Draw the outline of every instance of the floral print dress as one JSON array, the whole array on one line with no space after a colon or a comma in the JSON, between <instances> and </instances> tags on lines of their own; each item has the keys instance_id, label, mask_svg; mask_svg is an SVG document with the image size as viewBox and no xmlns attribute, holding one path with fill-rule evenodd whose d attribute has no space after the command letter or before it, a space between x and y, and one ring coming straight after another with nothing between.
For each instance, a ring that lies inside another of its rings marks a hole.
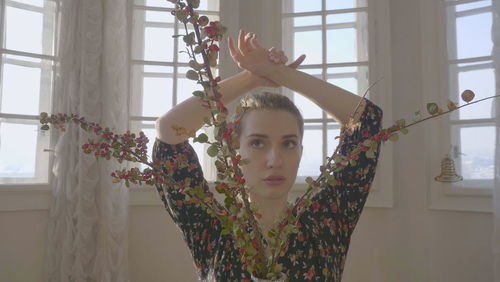
<instances>
[{"instance_id":1,"label":"floral print dress","mask_svg":"<svg viewBox=\"0 0 500 282\"><path fill-rule=\"evenodd\" d=\"M318 191L312 198L312 205L299 218L299 233L290 235L288 239L288 248L285 256L281 257L279 261L283 266L289 281L341 281L342 274L351 237L366 201L370 187L374 177L380 149L380 142L374 158L367 158L363 151L355 166L349 166L337 173L338 184ZM173 177L182 189L170 189L164 185L156 185L166 209L182 231L184 239L192 254L201 281L251 281L251 274L245 270L239 259L241 253L236 249L231 235L221 235L222 228L218 219L212 217L201 208L193 204L187 204L183 201L185 196L182 190L197 186L209 190L196 154L187 141L174 145L164 143L157 139L153 151L153 158L162 161L173 173ZM366 105L359 119L359 126L341 144L340 153L345 155L366 137L375 135L381 130L382 110L370 101L364 98Z\"/></svg>"}]
</instances>

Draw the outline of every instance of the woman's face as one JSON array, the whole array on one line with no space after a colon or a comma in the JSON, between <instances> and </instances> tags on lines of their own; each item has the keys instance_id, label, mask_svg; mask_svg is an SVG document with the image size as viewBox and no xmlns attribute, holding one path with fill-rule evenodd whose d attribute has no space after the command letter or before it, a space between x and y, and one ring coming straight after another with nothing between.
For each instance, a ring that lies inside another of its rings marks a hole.
<instances>
[{"instance_id":1,"label":"woman's face","mask_svg":"<svg viewBox=\"0 0 500 282\"><path fill-rule=\"evenodd\" d=\"M252 188L251 192L260 197L277 199L286 196L294 183L302 153L302 149L300 131L297 123L297 119L289 112L282 110L255 110L248 113L242 121L242 130L240 136L240 155L244 158L248 158L250 163L242 166L242 171L245 179L248 186Z\"/></svg>"}]
</instances>

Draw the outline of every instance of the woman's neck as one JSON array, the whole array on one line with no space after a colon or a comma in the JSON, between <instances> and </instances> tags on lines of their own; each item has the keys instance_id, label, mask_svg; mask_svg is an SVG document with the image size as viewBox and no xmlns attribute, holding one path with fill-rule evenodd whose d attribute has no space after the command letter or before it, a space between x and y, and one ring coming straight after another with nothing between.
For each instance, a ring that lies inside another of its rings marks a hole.
<instances>
[{"instance_id":1,"label":"woman's neck","mask_svg":"<svg viewBox=\"0 0 500 282\"><path fill-rule=\"evenodd\" d=\"M258 213L262 215L262 218L258 219L258 221L262 226L263 231L267 236L267 231L271 228L273 224L277 222L282 211L286 209L288 203L286 195L283 197L274 199L270 198L260 197L250 192L250 201L256 203L258 206Z\"/></svg>"}]
</instances>

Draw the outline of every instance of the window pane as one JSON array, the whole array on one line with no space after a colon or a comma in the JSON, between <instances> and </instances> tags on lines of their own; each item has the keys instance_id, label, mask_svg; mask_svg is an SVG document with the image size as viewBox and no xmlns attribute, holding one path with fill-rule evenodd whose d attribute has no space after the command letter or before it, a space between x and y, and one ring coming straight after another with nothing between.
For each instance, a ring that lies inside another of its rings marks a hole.
<instances>
[{"instance_id":1,"label":"window pane","mask_svg":"<svg viewBox=\"0 0 500 282\"><path fill-rule=\"evenodd\" d=\"M458 128L455 125L455 130L460 130L460 152L465 155L460 155L460 164L461 170L459 173L466 179L493 179L494 169L494 163L493 159L495 154L495 129L493 126L475 127L466 127ZM481 136L481 139L476 137Z\"/></svg>"},{"instance_id":2,"label":"window pane","mask_svg":"<svg viewBox=\"0 0 500 282\"><path fill-rule=\"evenodd\" d=\"M174 28L167 28L145 27L144 50L144 60L157 61L166 61L173 62L174 42L172 38L174 34Z\"/></svg>"},{"instance_id":3,"label":"window pane","mask_svg":"<svg viewBox=\"0 0 500 282\"><path fill-rule=\"evenodd\" d=\"M293 18L295 27L306 26L317 25L321 25L321 16L309 16L305 17L295 17Z\"/></svg>"},{"instance_id":4,"label":"window pane","mask_svg":"<svg viewBox=\"0 0 500 282\"><path fill-rule=\"evenodd\" d=\"M351 92L359 95L363 94L368 89L369 85L368 67L364 66L357 67L350 67L328 68L327 72L328 82Z\"/></svg>"},{"instance_id":5,"label":"window pane","mask_svg":"<svg viewBox=\"0 0 500 282\"><path fill-rule=\"evenodd\" d=\"M322 64L322 42L321 31L317 29L317 31L297 32L294 33L294 58L296 58L305 53L307 56L304 62L306 64Z\"/></svg>"},{"instance_id":6,"label":"window pane","mask_svg":"<svg viewBox=\"0 0 500 282\"><path fill-rule=\"evenodd\" d=\"M199 90L203 91L203 87L202 86L197 84L195 81L184 78L180 79L178 79L177 90L177 95L178 93L177 100L177 104L178 104L187 99L193 96L192 94L195 90ZM185 77L185 74L180 74L180 77Z\"/></svg>"},{"instance_id":7,"label":"window pane","mask_svg":"<svg viewBox=\"0 0 500 282\"><path fill-rule=\"evenodd\" d=\"M491 0L487 0L485 1L480 1L469 3L462 4L460 5L456 5L456 11L459 12L473 9L491 6Z\"/></svg>"},{"instance_id":8,"label":"window pane","mask_svg":"<svg viewBox=\"0 0 500 282\"><path fill-rule=\"evenodd\" d=\"M40 84L41 78L41 69L37 68L27 67L9 64L4 64L3 69L3 80L1 100L1 112L5 113L28 114L32 114L39 115L39 110Z\"/></svg>"},{"instance_id":9,"label":"window pane","mask_svg":"<svg viewBox=\"0 0 500 282\"><path fill-rule=\"evenodd\" d=\"M327 62L330 63L353 62L358 61L357 50L357 45L356 30L353 28L347 28L345 29L336 29L327 31Z\"/></svg>"},{"instance_id":10,"label":"window pane","mask_svg":"<svg viewBox=\"0 0 500 282\"><path fill-rule=\"evenodd\" d=\"M327 130L328 134L327 139L328 137L327 152L327 156L329 157L333 154L339 143L339 139L336 139L334 138L340 135L340 129L334 129L332 128Z\"/></svg>"},{"instance_id":11,"label":"window pane","mask_svg":"<svg viewBox=\"0 0 500 282\"><path fill-rule=\"evenodd\" d=\"M467 104L460 98L460 94L467 89L474 91L475 95L473 102L489 96L495 95L495 78L493 69L484 69L482 70L477 70L473 71L461 72L458 75L459 93L456 94L454 101L460 101L459 105ZM461 119L493 118L494 104L492 98L460 109L458 111L460 120Z\"/></svg>"},{"instance_id":12,"label":"window pane","mask_svg":"<svg viewBox=\"0 0 500 282\"><path fill-rule=\"evenodd\" d=\"M43 2L45 1L41 0L13 0L13 2L16 2L30 5L39 7L43 7Z\"/></svg>"},{"instance_id":13,"label":"window pane","mask_svg":"<svg viewBox=\"0 0 500 282\"><path fill-rule=\"evenodd\" d=\"M482 56L490 56L493 44L491 39L492 17L492 13L482 13L480 14L456 18L457 53L458 59Z\"/></svg>"},{"instance_id":14,"label":"window pane","mask_svg":"<svg viewBox=\"0 0 500 282\"><path fill-rule=\"evenodd\" d=\"M327 0L326 3L326 10L344 9L348 9L360 7L366 7L366 0Z\"/></svg>"},{"instance_id":15,"label":"window pane","mask_svg":"<svg viewBox=\"0 0 500 282\"><path fill-rule=\"evenodd\" d=\"M306 1L302 0L293 0L293 12L299 13L300 12L319 11L322 9L321 2L321 0L310 0Z\"/></svg>"},{"instance_id":16,"label":"window pane","mask_svg":"<svg viewBox=\"0 0 500 282\"><path fill-rule=\"evenodd\" d=\"M169 12L160 11L136 10L136 13L141 13L145 12L145 21L147 22L168 23L174 23L174 16Z\"/></svg>"},{"instance_id":17,"label":"window pane","mask_svg":"<svg viewBox=\"0 0 500 282\"><path fill-rule=\"evenodd\" d=\"M7 49L11 49L15 50L42 54L42 42L43 20L43 15L40 13L11 7L7 6L5 14L5 27L6 41L5 45Z\"/></svg>"},{"instance_id":18,"label":"window pane","mask_svg":"<svg viewBox=\"0 0 500 282\"><path fill-rule=\"evenodd\" d=\"M326 23L329 24L349 23L354 23L356 20L356 13L342 13L338 14L332 14L327 16L326 19Z\"/></svg>"},{"instance_id":19,"label":"window pane","mask_svg":"<svg viewBox=\"0 0 500 282\"><path fill-rule=\"evenodd\" d=\"M164 0L134 0L134 3L137 5L148 6L153 7L170 8L174 8L175 6L174 4Z\"/></svg>"},{"instance_id":20,"label":"window pane","mask_svg":"<svg viewBox=\"0 0 500 282\"><path fill-rule=\"evenodd\" d=\"M204 10L215 11L219 11L219 4L220 6L219 0L201 0L200 3L198 10ZM212 17L209 18L212 20Z\"/></svg>"},{"instance_id":21,"label":"window pane","mask_svg":"<svg viewBox=\"0 0 500 282\"><path fill-rule=\"evenodd\" d=\"M294 103L300 111L304 119L313 119L322 118L322 109L317 105L309 99L301 94L294 92L293 95L293 101ZM321 79L322 71L321 69L301 69L300 71L307 73Z\"/></svg>"},{"instance_id":22,"label":"window pane","mask_svg":"<svg viewBox=\"0 0 500 282\"><path fill-rule=\"evenodd\" d=\"M304 119L313 119L322 118L322 109L317 105L313 102L304 96L298 93L294 92L293 101L301 113Z\"/></svg>"},{"instance_id":23,"label":"window pane","mask_svg":"<svg viewBox=\"0 0 500 282\"><path fill-rule=\"evenodd\" d=\"M7 178L35 178L35 173L36 161L37 133L38 127L35 125L29 125L0 122L0 177Z\"/></svg>"},{"instance_id":24,"label":"window pane","mask_svg":"<svg viewBox=\"0 0 500 282\"><path fill-rule=\"evenodd\" d=\"M172 78L144 77L143 94L143 99L142 116L158 117L168 111L172 106L173 80Z\"/></svg>"},{"instance_id":25,"label":"window pane","mask_svg":"<svg viewBox=\"0 0 500 282\"><path fill-rule=\"evenodd\" d=\"M303 144L303 148L302 159L298 171L298 176L314 176L319 175L319 167L323 164L322 139L322 129L307 129L307 126L304 131Z\"/></svg>"}]
</instances>

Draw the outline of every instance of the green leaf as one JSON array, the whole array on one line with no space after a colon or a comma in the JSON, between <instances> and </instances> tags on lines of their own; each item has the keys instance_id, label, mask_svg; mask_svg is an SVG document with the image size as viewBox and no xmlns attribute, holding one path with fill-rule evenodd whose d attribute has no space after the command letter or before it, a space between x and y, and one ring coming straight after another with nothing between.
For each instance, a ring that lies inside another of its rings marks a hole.
<instances>
[{"instance_id":1,"label":"green leaf","mask_svg":"<svg viewBox=\"0 0 500 282\"><path fill-rule=\"evenodd\" d=\"M371 149L366 152L366 157L369 158L375 158L374 150Z\"/></svg>"},{"instance_id":2,"label":"green leaf","mask_svg":"<svg viewBox=\"0 0 500 282\"><path fill-rule=\"evenodd\" d=\"M200 46L196 46L194 49L194 52L197 54L201 53L203 50L204 49Z\"/></svg>"},{"instance_id":3,"label":"green leaf","mask_svg":"<svg viewBox=\"0 0 500 282\"><path fill-rule=\"evenodd\" d=\"M205 124L206 124L210 126L212 125L210 117L204 117L204 119L203 119Z\"/></svg>"},{"instance_id":4,"label":"green leaf","mask_svg":"<svg viewBox=\"0 0 500 282\"><path fill-rule=\"evenodd\" d=\"M207 153L210 157L214 157L217 156L217 155L219 151L218 147L214 144L213 144L207 149Z\"/></svg>"},{"instance_id":5,"label":"green leaf","mask_svg":"<svg viewBox=\"0 0 500 282\"><path fill-rule=\"evenodd\" d=\"M357 160L351 159L349 162L351 166L356 166L357 162L355 161Z\"/></svg>"},{"instance_id":6,"label":"green leaf","mask_svg":"<svg viewBox=\"0 0 500 282\"><path fill-rule=\"evenodd\" d=\"M400 130L403 134L407 135L405 134L408 134L409 131L407 130L409 129L403 128Z\"/></svg>"},{"instance_id":7,"label":"green leaf","mask_svg":"<svg viewBox=\"0 0 500 282\"><path fill-rule=\"evenodd\" d=\"M422 119L421 115L421 111L419 110L415 112L413 117L413 121L415 121L415 122L420 120Z\"/></svg>"},{"instance_id":8,"label":"green leaf","mask_svg":"<svg viewBox=\"0 0 500 282\"><path fill-rule=\"evenodd\" d=\"M189 62L189 66L197 71L201 70L202 69L202 65L197 63L195 60L190 60Z\"/></svg>"},{"instance_id":9,"label":"green leaf","mask_svg":"<svg viewBox=\"0 0 500 282\"><path fill-rule=\"evenodd\" d=\"M439 108L437 104L435 103L428 103L427 106L427 112L428 110L429 114L434 115L438 113Z\"/></svg>"},{"instance_id":10,"label":"green leaf","mask_svg":"<svg viewBox=\"0 0 500 282\"><path fill-rule=\"evenodd\" d=\"M394 141L398 141L399 139L399 137L397 133L393 133L389 136L389 140Z\"/></svg>"},{"instance_id":11,"label":"green leaf","mask_svg":"<svg viewBox=\"0 0 500 282\"><path fill-rule=\"evenodd\" d=\"M198 80L199 77L197 72L193 70L188 70L187 74L186 72L186 77L191 80Z\"/></svg>"},{"instance_id":12,"label":"green leaf","mask_svg":"<svg viewBox=\"0 0 500 282\"><path fill-rule=\"evenodd\" d=\"M202 143L206 143L208 140L208 136L204 133L202 133L198 135L195 142Z\"/></svg>"},{"instance_id":13,"label":"green leaf","mask_svg":"<svg viewBox=\"0 0 500 282\"><path fill-rule=\"evenodd\" d=\"M305 182L310 185L312 184L313 180L313 178L309 176L310 177L306 177Z\"/></svg>"},{"instance_id":14,"label":"green leaf","mask_svg":"<svg viewBox=\"0 0 500 282\"><path fill-rule=\"evenodd\" d=\"M198 90L196 91L195 91L191 94L194 94L192 95L198 97L202 97L206 94L202 91Z\"/></svg>"},{"instance_id":15,"label":"green leaf","mask_svg":"<svg viewBox=\"0 0 500 282\"><path fill-rule=\"evenodd\" d=\"M398 125L401 127L404 127L405 125L405 119L399 119L401 120L397 120L396 123Z\"/></svg>"},{"instance_id":16,"label":"green leaf","mask_svg":"<svg viewBox=\"0 0 500 282\"><path fill-rule=\"evenodd\" d=\"M188 4L194 8L198 8L200 3L200 0L187 0Z\"/></svg>"},{"instance_id":17,"label":"green leaf","mask_svg":"<svg viewBox=\"0 0 500 282\"><path fill-rule=\"evenodd\" d=\"M195 34L196 33L192 32L188 34L183 36L183 40L186 44L191 45L195 43L196 43L195 38Z\"/></svg>"}]
</instances>

